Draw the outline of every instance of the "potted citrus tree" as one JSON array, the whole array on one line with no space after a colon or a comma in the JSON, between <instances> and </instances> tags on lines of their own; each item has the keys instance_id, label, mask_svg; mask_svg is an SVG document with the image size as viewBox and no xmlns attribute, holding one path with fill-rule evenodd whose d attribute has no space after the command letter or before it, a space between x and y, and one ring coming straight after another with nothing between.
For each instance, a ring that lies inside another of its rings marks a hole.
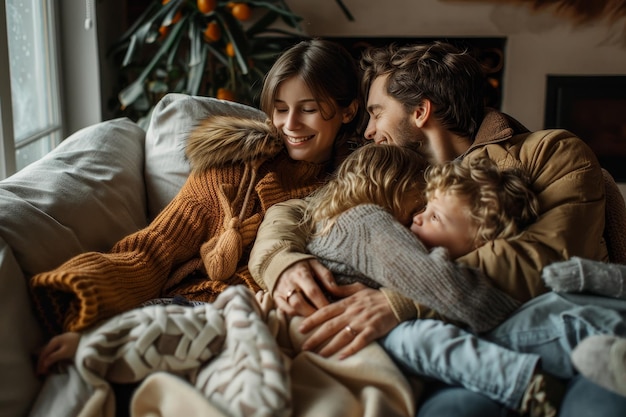
<instances>
[{"instance_id":1,"label":"potted citrus tree","mask_svg":"<svg viewBox=\"0 0 626 417\"><path fill-rule=\"evenodd\" d=\"M120 108L124 114L136 120L145 119L159 99L168 92L182 92L192 95L204 95L255 105L264 75L282 50L291 44L305 37L299 26L301 18L292 12L283 0L242 0L237 2L210 0L164 0L152 2L115 45L110 52L122 58L121 63L124 85L118 96Z\"/></svg>"}]
</instances>

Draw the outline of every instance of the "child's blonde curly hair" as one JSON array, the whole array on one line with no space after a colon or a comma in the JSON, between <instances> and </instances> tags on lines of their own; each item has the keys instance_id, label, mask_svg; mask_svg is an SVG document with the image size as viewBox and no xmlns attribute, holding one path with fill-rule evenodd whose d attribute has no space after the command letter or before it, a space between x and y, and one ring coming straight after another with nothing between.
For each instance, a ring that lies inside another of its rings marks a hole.
<instances>
[{"instance_id":1,"label":"child's blonde curly hair","mask_svg":"<svg viewBox=\"0 0 626 417\"><path fill-rule=\"evenodd\" d=\"M477 227L476 244L480 245L488 241L500 238L512 238L518 236L527 226L535 221L538 215L538 200L530 185L528 178L521 170L512 168L500 170L495 163L487 157L478 157L467 160L456 161L430 166L426 171L426 199L430 199L436 191L443 193L451 193L467 201L471 218Z\"/></svg>"},{"instance_id":2,"label":"child's blonde curly hair","mask_svg":"<svg viewBox=\"0 0 626 417\"><path fill-rule=\"evenodd\" d=\"M323 234L332 226L339 215L349 209L360 204L377 204L397 218L407 214L411 215L414 213L407 213L407 198L415 198L416 207L424 207L424 172L428 164L426 156L417 149L398 146L373 143L362 146L349 155L339 167L330 181L312 194L304 216L303 222L323 222L323 227L315 234Z\"/></svg>"}]
</instances>

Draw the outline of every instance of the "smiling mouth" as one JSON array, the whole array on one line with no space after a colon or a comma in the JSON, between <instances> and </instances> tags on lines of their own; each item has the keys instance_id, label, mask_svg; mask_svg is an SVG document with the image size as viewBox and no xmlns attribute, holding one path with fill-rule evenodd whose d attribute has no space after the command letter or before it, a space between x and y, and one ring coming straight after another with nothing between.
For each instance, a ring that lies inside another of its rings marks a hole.
<instances>
[{"instance_id":1,"label":"smiling mouth","mask_svg":"<svg viewBox=\"0 0 626 417\"><path fill-rule=\"evenodd\" d=\"M284 136L290 144L297 144L306 142L314 138L315 135L306 136L296 137L285 135Z\"/></svg>"},{"instance_id":2,"label":"smiling mouth","mask_svg":"<svg viewBox=\"0 0 626 417\"><path fill-rule=\"evenodd\" d=\"M374 138L374 142L377 144L384 144L388 143L388 141L386 137L383 137L379 139L378 138Z\"/></svg>"}]
</instances>

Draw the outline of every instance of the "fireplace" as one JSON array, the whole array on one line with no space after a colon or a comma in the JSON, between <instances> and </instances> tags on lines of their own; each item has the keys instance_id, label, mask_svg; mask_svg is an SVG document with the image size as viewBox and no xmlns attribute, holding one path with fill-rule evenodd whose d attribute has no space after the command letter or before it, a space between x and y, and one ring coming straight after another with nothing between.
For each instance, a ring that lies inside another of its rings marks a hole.
<instances>
[{"instance_id":1,"label":"fireplace","mask_svg":"<svg viewBox=\"0 0 626 417\"><path fill-rule=\"evenodd\" d=\"M547 79L547 87L545 117L545 128L563 128L568 129L585 141L596 154L602 166L608 170L618 182L626 182L626 76L555 76L549 75Z\"/></svg>"}]
</instances>

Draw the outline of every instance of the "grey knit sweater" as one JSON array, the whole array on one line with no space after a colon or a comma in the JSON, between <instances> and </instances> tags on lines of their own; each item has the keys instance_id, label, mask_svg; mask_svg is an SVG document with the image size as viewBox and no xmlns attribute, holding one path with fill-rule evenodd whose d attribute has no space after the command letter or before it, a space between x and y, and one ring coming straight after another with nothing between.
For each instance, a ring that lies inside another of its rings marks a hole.
<instances>
[{"instance_id":1,"label":"grey knit sweater","mask_svg":"<svg viewBox=\"0 0 626 417\"><path fill-rule=\"evenodd\" d=\"M393 289L435 310L445 317L469 326L474 332L484 332L496 326L509 316L520 304L509 296L493 287L479 270L449 260L445 248L436 248L429 252L417 237L379 206L371 204L362 204L341 214L329 232L325 235L312 237L308 243L307 249L332 271L339 285L358 281L375 288L381 286Z\"/></svg>"}]
</instances>

